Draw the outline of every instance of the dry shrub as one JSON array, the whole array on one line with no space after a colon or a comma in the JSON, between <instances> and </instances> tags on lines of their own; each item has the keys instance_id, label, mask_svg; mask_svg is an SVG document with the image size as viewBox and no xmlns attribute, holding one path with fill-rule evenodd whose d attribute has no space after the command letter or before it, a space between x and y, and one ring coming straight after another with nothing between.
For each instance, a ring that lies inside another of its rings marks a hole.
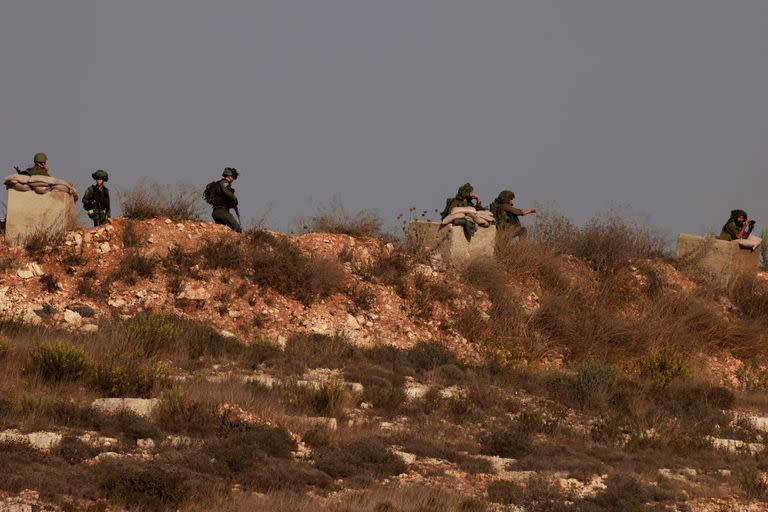
<instances>
[{"instance_id":1,"label":"dry shrub","mask_svg":"<svg viewBox=\"0 0 768 512\"><path fill-rule=\"evenodd\" d=\"M81 465L72 466L63 459L52 454L44 454L23 444L3 442L0 446L0 465L3 469L0 473L0 489L9 493L16 494L25 489L34 489L40 492L41 499L53 499L65 495L73 495L78 497L93 498L97 496L97 491L94 472Z\"/></svg>"},{"instance_id":2,"label":"dry shrub","mask_svg":"<svg viewBox=\"0 0 768 512\"><path fill-rule=\"evenodd\" d=\"M667 241L660 232L650 226L642 219L624 217L618 210L611 210L590 219L583 227L577 227L567 218L555 212L542 212L537 215L537 223L533 231L533 240L560 253L570 254L589 262L596 271L603 273L614 271L626 265L627 261L666 257L667 253Z\"/></svg>"},{"instance_id":3,"label":"dry shrub","mask_svg":"<svg viewBox=\"0 0 768 512\"><path fill-rule=\"evenodd\" d=\"M144 463L126 460L102 463L97 466L100 490L111 499L123 504L131 509L153 511L176 510L190 500L206 503L226 493L223 482L209 475L200 474L178 466L162 465L148 465Z\"/></svg>"},{"instance_id":4,"label":"dry shrub","mask_svg":"<svg viewBox=\"0 0 768 512\"><path fill-rule=\"evenodd\" d=\"M733 304L737 306L745 319L749 320L765 322L768 317L768 286L758 279L754 273L743 273L733 279L730 284L728 290L728 295Z\"/></svg>"},{"instance_id":5,"label":"dry shrub","mask_svg":"<svg viewBox=\"0 0 768 512\"><path fill-rule=\"evenodd\" d=\"M366 209L360 211L354 215L349 215L339 197L334 196L328 205L320 205L316 214L307 218L298 219L297 223L300 227L300 232L319 232L349 235L355 237L380 237L382 233L382 226L383 222L376 211Z\"/></svg>"},{"instance_id":6,"label":"dry shrub","mask_svg":"<svg viewBox=\"0 0 768 512\"><path fill-rule=\"evenodd\" d=\"M265 231L257 230L248 233L245 250L245 255L251 280L259 285L272 288L282 295L289 296L306 305L310 305L317 300L342 291L346 288L346 275L339 261L316 255L306 254L294 243L287 238L273 235Z\"/></svg>"},{"instance_id":7,"label":"dry shrub","mask_svg":"<svg viewBox=\"0 0 768 512\"><path fill-rule=\"evenodd\" d=\"M139 278L147 279L153 277L158 261L156 257L146 255L134 250L125 252L118 264L117 268L110 277L113 281L119 279L129 284L135 284Z\"/></svg>"},{"instance_id":8,"label":"dry shrub","mask_svg":"<svg viewBox=\"0 0 768 512\"><path fill-rule=\"evenodd\" d=\"M135 221L132 220L128 220L124 223L121 237L124 248L135 248L143 246L147 242L148 236L139 230Z\"/></svg>"},{"instance_id":9,"label":"dry shrub","mask_svg":"<svg viewBox=\"0 0 768 512\"><path fill-rule=\"evenodd\" d=\"M152 180L142 178L133 189L120 194L123 212L128 219L168 218L175 221L200 220L202 205L201 193L195 186L180 184L173 186L158 183Z\"/></svg>"},{"instance_id":10,"label":"dry shrub","mask_svg":"<svg viewBox=\"0 0 768 512\"><path fill-rule=\"evenodd\" d=\"M293 492L271 493L264 495L247 495L243 493L232 500L219 505L220 512L244 512L261 511L282 512L310 511L317 512L487 512L491 510L486 504L454 490L433 485L385 485L348 492L341 493L332 500L319 496ZM189 512L203 512L203 508L196 508Z\"/></svg>"},{"instance_id":11,"label":"dry shrub","mask_svg":"<svg viewBox=\"0 0 768 512\"><path fill-rule=\"evenodd\" d=\"M487 321L483 320L476 308L470 307L461 312L457 318L457 328L468 340L479 342L489 351L500 354L509 359L518 359L522 356L533 358L540 357L547 349L532 332L530 315L524 310L521 294L509 285L509 276L503 262L478 260L469 265L464 273L464 279L470 284L486 292L491 302L491 308L486 312L489 317Z\"/></svg>"},{"instance_id":12,"label":"dry shrub","mask_svg":"<svg viewBox=\"0 0 768 512\"><path fill-rule=\"evenodd\" d=\"M65 236L64 230L58 229L55 225L48 228L40 228L24 238L24 246L27 252L32 255L38 255L57 250L63 244Z\"/></svg>"},{"instance_id":13,"label":"dry shrub","mask_svg":"<svg viewBox=\"0 0 768 512\"><path fill-rule=\"evenodd\" d=\"M220 425L220 421L215 404L198 402L190 400L184 391L176 388L163 393L160 403L155 413L156 424L165 431L188 434L198 436L209 436L216 433Z\"/></svg>"},{"instance_id":14,"label":"dry shrub","mask_svg":"<svg viewBox=\"0 0 768 512\"><path fill-rule=\"evenodd\" d=\"M50 274L45 274L40 277L40 282L44 290L50 293L56 292L59 288L59 282L56 277Z\"/></svg>"},{"instance_id":15,"label":"dry shrub","mask_svg":"<svg viewBox=\"0 0 768 512\"><path fill-rule=\"evenodd\" d=\"M83 273L77 283L77 290L80 295L98 300L106 300L109 294L109 287L111 283L111 277L107 276L103 281L99 280L97 272L93 269L89 269Z\"/></svg>"},{"instance_id":16,"label":"dry shrub","mask_svg":"<svg viewBox=\"0 0 768 512\"><path fill-rule=\"evenodd\" d=\"M317 468L334 478L350 478L360 482L369 483L373 480L397 475L406 471L407 467L400 457L394 454L385 441L378 437L363 437L347 443L339 443L315 449L315 464Z\"/></svg>"},{"instance_id":17,"label":"dry shrub","mask_svg":"<svg viewBox=\"0 0 768 512\"><path fill-rule=\"evenodd\" d=\"M294 368L302 372L304 368L343 368L345 364L357 357L358 350L348 339L340 335L328 335L312 333L296 333L287 340L283 356L293 363Z\"/></svg>"}]
</instances>

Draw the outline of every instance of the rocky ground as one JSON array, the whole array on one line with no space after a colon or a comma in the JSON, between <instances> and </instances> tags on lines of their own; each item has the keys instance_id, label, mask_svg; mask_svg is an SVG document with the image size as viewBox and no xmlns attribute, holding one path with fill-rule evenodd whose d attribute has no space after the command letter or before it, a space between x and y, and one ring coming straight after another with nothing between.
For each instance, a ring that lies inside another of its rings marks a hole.
<instances>
[{"instance_id":1,"label":"rocky ground","mask_svg":"<svg viewBox=\"0 0 768 512\"><path fill-rule=\"evenodd\" d=\"M760 351L753 348L764 330L761 301L743 302L667 260L631 260L609 272L577 255L533 253L529 262L519 258L515 271L490 267L459 273L442 269L427 257L383 240L317 232L293 238L276 232L249 233L247 244L225 228L209 223L116 219L110 226L74 231L61 240L41 240L27 247L0 246L0 372L0 467L1 511L64 510L462 510L692 510L697 511L766 510L764 437L768 434L767 380ZM612 322L590 320L580 307L605 304L610 301ZM614 340L636 340L639 332L652 341L631 350ZM761 298L764 275L758 275L751 290Z\"/></svg>"}]
</instances>

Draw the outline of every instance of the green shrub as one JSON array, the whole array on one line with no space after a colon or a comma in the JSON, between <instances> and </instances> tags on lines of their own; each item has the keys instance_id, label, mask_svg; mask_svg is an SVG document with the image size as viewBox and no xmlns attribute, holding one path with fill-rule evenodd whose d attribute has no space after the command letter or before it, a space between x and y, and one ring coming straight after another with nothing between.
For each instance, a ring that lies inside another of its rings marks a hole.
<instances>
[{"instance_id":1,"label":"green shrub","mask_svg":"<svg viewBox=\"0 0 768 512\"><path fill-rule=\"evenodd\" d=\"M665 343L655 348L651 349L645 358L639 362L641 376L651 382L654 388L658 389L662 389L669 385L669 383L676 379L688 379L691 375L691 371L685 358L680 354L669 344Z\"/></svg>"},{"instance_id":2,"label":"green shrub","mask_svg":"<svg viewBox=\"0 0 768 512\"><path fill-rule=\"evenodd\" d=\"M603 404L607 400L614 388L616 381L616 374L614 369L610 367L597 362L585 362L578 367L576 373L575 383L573 391L577 402L582 409L593 408Z\"/></svg>"},{"instance_id":3,"label":"green shrub","mask_svg":"<svg viewBox=\"0 0 768 512\"><path fill-rule=\"evenodd\" d=\"M151 356L172 348L177 332L176 317L170 313L160 312L150 312L137 315L128 321L126 327L127 336L131 343L147 356Z\"/></svg>"},{"instance_id":4,"label":"green shrub","mask_svg":"<svg viewBox=\"0 0 768 512\"><path fill-rule=\"evenodd\" d=\"M44 379L53 381L70 380L76 380L82 378L88 374L91 368L91 362L82 347L62 342L41 345L34 348L31 353L32 366Z\"/></svg>"},{"instance_id":5,"label":"green shrub","mask_svg":"<svg viewBox=\"0 0 768 512\"><path fill-rule=\"evenodd\" d=\"M147 358L142 354L134 352L111 352L94 365L91 374L91 383L103 393L112 397L129 396L150 397L153 391L166 386L168 382L168 371L163 365L159 364L152 358Z\"/></svg>"},{"instance_id":6,"label":"green shrub","mask_svg":"<svg viewBox=\"0 0 768 512\"><path fill-rule=\"evenodd\" d=\"M480 437L481 454L512 458L518 458L530 453L532 449L532 444L531 431L521 427L517 422L510 424L504 424L492 427L490 430Z\"/></svg>"}]
</instances>

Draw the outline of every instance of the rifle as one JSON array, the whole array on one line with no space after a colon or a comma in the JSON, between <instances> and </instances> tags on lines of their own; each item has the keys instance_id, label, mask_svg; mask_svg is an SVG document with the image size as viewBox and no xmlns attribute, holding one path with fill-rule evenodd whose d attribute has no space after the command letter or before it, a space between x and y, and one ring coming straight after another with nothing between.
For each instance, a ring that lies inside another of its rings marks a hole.
<instances>
[{"instance_id":1,"label":"rifle","mask_svg":"<svg viewBox=\"0 0 768 512\"><path fill-rule=\"evenodd\" d=\"M234 207L235 212L238 220L238 222L242 227L242 223L240 217L239 208L237 204Z\"/></svg>"}]
</instances>

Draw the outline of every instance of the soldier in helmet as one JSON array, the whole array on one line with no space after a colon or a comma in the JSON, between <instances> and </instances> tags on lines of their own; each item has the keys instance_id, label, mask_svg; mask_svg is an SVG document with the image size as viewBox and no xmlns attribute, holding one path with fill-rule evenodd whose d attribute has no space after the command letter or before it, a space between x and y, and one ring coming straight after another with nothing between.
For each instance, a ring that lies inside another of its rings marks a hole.
<instances>
[{"instance_id":1,"label":"soldier in helmet","mask_svg":"<svg viewBox=\"0 0 768 512\"><path fill-rule=\"evenodd\" d=\"M229 227L238 233L242 233L242 228L238 220L230 213L230 209L234 209L238 212L238 200L235 194L235 190L231 187L231 183L238 177L238 171L234 168L226 167L222 173L223 178L217 182L214 182L206 188L206 199L213 207L212 216L215 223L225 225Z\"/></svg>"},{"instance_id":2,"label":"soldier in helmet","mask_svg":"<svg viewBox=\"0 0 768 512\"><path fill-rule=\"evenodd\" d=\"M519 209L513 206L513 201L516 195L511 191L507 190L503 190L491 204L490 209L493 214L496 225L498 230L510 229L513 236L518 236L522 238L527 236L527 229L521 225L519 217L530 214L537 213L535 208L525 210Z\"/></svg>"},{"instance_id":3,"label":"soldier in helmet","mask_svg":"<svg viewBox=\"0 0 768 512\"><path fill-rule=\"evenodd\" d=\"M480 198L474 191L473 187L470 183L466 183L458 189L456 196L447 199L445 208L441 214L442 225L450 224L462 226L466 239L469 241L476 231L478 226L487 227L493 220L489 212L482 206Z\"/></svg>"},{"instance_id":4,"label":"soldier in helmet","mask_svg":"<svg viewBox=\"0 0 768 512\"><path fill-rule=\"evenodd\" d=\"M743 247L753 250L760 246L762 239L751 234L755 225L755 220L749 220L747 212L741 209L731 210L730 217L723 227L717 239L728 241L737 241Z\"/></svg>"},{"instance_id":5,"label":"soldier in helmet","mask_svg":"<svg viewBox=\"0 0 768 512\"><path fill-rule=\"evenodd\" d=\"M82 200L83 206L87 212L88 216L92 219L95 227L111 221L111 214L109 190L104 184L109 178L108 173L103 170L96 170L91 176L96 182L87 189Z\"/></svg>"},{"instance_id":6,"label":"soldier in helmet","mask_svg":"<svg viewBox=\"0 0 768 512\"><path fill-rule=\"evenodd\" d=\"M18 170L19 174L24 174L30 176L40 175L45 176L49 176L49 168L47 164L47 154L40 152L34 155L34 164L23 171L19 171Z\"/></svg>"}]
</instances>

